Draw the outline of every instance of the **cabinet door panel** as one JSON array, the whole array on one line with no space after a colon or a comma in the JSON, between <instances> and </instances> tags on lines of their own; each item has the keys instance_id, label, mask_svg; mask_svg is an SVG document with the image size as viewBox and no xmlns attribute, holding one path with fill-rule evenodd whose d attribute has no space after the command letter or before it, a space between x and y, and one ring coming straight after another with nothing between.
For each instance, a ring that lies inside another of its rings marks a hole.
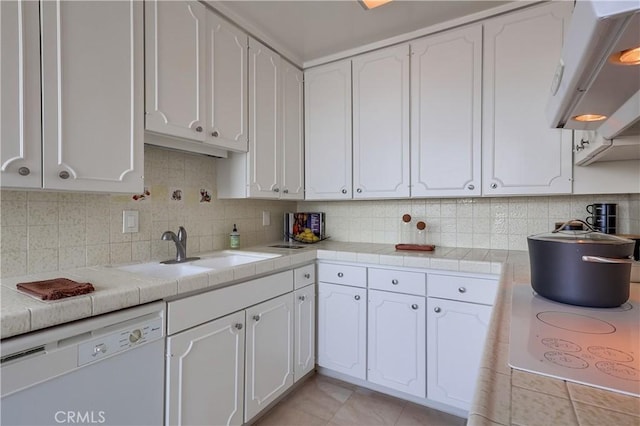
<instances>
[{"instance_id":1,"label":"cabinet door panel","mask_svg":"<svg viewBox=\"0 0 640 426\"><path fill-rule=\"evenodd\" d=\"M205 64L205 42L206 10L204 5L194 1L172 1L148 0L146 4L145 19L146 43L146 129L163 134L194 140L203 141L205 137L204 129L199 133L196 128L205 126L205 99L201 90L204 86Z\"/></svg>"},{"instance_id":2,"label":"cabinet door panel","mask_svg":"<svg viewBox=\"0 0 640 426\"><path fill-rule=\"evenodd\" d=\"M428 312L427 323L427 395L429 399L457 407L465 410L469 410L476 386L476 382L492 308L488 306L428 297L427 305Z\"/></svg>"},{"instance_id":3,"label":"cabinet door panel","mask_svg":"<svg viewBox=\"0 0 640 426\"><path fill-rule=\"evenodd\" d=\"M142 191L143 145L143 33L143 4L132 0L119 2L101 1L49 1L41 3L43 96L43 187L50 189L65 189L134 192ZM60 172L67 173L67 178L60 177Z\"/></svg>"},{"instance_id":4,"label":"cabinet door panel","mask_svg":"<svg viewBox=\"0 0 640 426\"><path fill-rule=\"evenodd\" d=\"M167 338L167 406L165 424L170 425L243 425L244 355L245 334L244 329L244 310Z\"/></svg>"},{"instance_id":5,"label":"cabinet door panel","mask_svg":"<svg viewBox=\"0 0 640 426\"><path fill-rule=\"evenodd\" d=\"M281 106L279 93L281 84L280 77L281 58L275 52L251 38L249 44L249 114L250 120L249 159L249 197L278 198L279 169L281 160L278 155L279 137L281 133Z\"/></svg>"},{"instance_id":6,"label":"cabinet door panel","mask_svg":"<svg viewBox=\"0 0 640 426\"><path fill-rule=\"evenodd\" d=\"M305 71L305 199L350 199L352 194L352 177L351 74L351 61L342 61Z\"/></svg>"},{"instance_id":7,"label":"cabinet door panel","mask_svg":"<svg viewBox=\"0 0 640 426\"><path fill-rule=\"evenodd\" d=\"M295 314L295 339L294 362L294 379L296 381L315 368L315 331L316 327L315 320L315 285L309 285L294 292Z\"/></svg>"},{"instance_id":8,"label":"cabinet door panel","mask_svg":"<svg viewBox=\"0 0 640 426\"><path fill-rule=\"evenodd\" d=\"M412 117L411 144L412 196L460 196L481 195L481 115L482 27L479 25L425 38L411 43L411 91Z\"/></svg>"},{"instance_id":9,"label":"cabinet door panel","mask_svg":"<svg viewBox=\"0 0 640 426\"><path fill-rule=\"evenodd\" d=\"M247 58L248 36L244 33L212 12L207 11L207 103L209 107L207 113L207 133L205 141L209 143L236 151L247 151L247 126L248 122L247 93Z\"/></svg>"},{"instance_id":10,"label":"cabinet door panel","mask_svg":"<svg viewBox=\"0 0 640 426\"><path fill-rule=\"evenodd\" d=\"M0 130L0 166L2 187L41 188L41 165L40 50L39 33L39 14L37 2L13 1L1 1L0 6L0 46L2 60L0 66L1 81ZM26 176L19 173L19 168L27 167L29 172Z\"/></svg>"},{"instance_id":11,"label":"cabinet door panel","mask_svg":"<svg viewBox=\"0 0 640 426\"><path fill-rule=\"evenodd\" d=\"M294 383L293 358L294 349L293 320L294 311L293 302L293 294L289 293L255 306L246 310L247 333L246 338L246 357L245 422L247 422L272 402Z\"/></svg>"},{"instance_id":12,"label":"cabinet door panel","mask_svg":"<svg viewBox=\"0 0 640 426\"><path fill-rule=\"evenodd\" d=\"M320 282L318 292L318 365L364 380L366 375L366 289L330 284Z\"/></svg>"},{"instance_id":13,"label":"cabinet door panel","mask_svg":"<svg viewBox=\"0 0 640 426\"><path fill-rule=\"evenodd\" d=\"M570 193L572 172L572 131L551 129L546 119L545 110L550 86L561 51L564 35L570 18L573 5L569 2L553 2L489 20L484 24L485 32L483 102L483 195L506 194L525 194Z\"/></svg>"},{"instance_id":14,"label":"cabinet door panel","mask_svg":"<svg viewBox=\"0 0 640 426\"><path fill-rule=\"evenodd\" d=\"M368 366L367 377L368 381L423 398L426 393L426 352L425 348L426 310L424 297L370 290L368 297Z\"/></svg>"},{"instance_id":15,"label":"cabinet door panel","mask_svg":"<svg viewBox=\"0 0 640 426\"><path fill-rule=\"evenodd\" d=\"M402 45L389 49L385 49L353 59L353 176L354 198L409 197L409 45Z\"/></svg>"},{"instance_id":16,"label":"cabinet door panel","mask_svg":"<svg viewBox=\"0 0 640 426\"><path fill-rule=\"evenodd\" d=\"M281 172L281 191L280 198L285 199L304 199L304 155L303 144L304 140L303 129L303 122L304 106L303 97L304 91L302 71L283 61L282 66L283 97L282 118L282 138L281 155L282 159Z\"/></svg>"}]
</instances>

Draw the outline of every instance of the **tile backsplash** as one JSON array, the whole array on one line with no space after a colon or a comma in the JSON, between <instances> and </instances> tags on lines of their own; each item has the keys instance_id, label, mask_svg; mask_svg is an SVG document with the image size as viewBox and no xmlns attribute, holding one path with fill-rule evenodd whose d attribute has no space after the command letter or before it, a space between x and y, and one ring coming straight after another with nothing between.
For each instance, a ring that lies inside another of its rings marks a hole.
<instances>
[{"instance_id":1,"label":"tile backsplash","mask_svg":"<svg viewBox=\"0 0 640 426\"><path fill-rule=\"evenodd\" d=\"M618 204L618 233L640 233L640 194L536 197L314 202L292 202L253 200L217 200L215 159L208 157L145 146L145 174L146 192L139 194L104 194L6 190L0 191L0 278L79 267L166 259L176 255L173 243L159 240L165 230L177 231L179 225L185 226L188 233L188 251L189 255L227 248L232 225L236 223L241 234L241 247L279 240L283 232L282 221L283 213L289 211L326 211L327 233L333 240L380 243L398 243L402 214L409 213L416 220L423 220L428 224L428 241L441 246L526 250L526 235L551 230L555 221L586 217L585 205L595 202L612 202ZM137 210L139 214L139 232L122 234L122 210ZM262 226L262 211L270 211L271 226Z\"/></svg>"}]
</instances>

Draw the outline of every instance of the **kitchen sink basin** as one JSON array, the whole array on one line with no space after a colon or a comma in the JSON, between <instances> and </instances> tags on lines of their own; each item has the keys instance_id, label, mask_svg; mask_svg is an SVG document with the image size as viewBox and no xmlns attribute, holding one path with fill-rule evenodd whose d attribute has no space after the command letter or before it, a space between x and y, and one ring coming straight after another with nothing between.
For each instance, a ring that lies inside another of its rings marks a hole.
<instances>
[{"instance_id":1,"label":"kitchen sink basin","mask_svg":"<svg viewBox=\"0 0 640 426\"><path fill-rule=\"evenodd\" d=\"M117 269L139 274L158 278L175 279L206 272L211 271L213 268L193 265L192 263L168 264L163 264L159 262L148 262L150 263L137 264L117 267Z\"/></svg>"},{"instance_id":2,"label":"kitchen sink basin","mask_svg":"<svg viewBox=\"0 0 640 426\"><path fill-rule=\"evenodd\" d=\"M219 269L246 264L273 258L279 257L282 255L280 254L248 252L222 251L209 256L202 257L201 259L190 263L193 265L215 269Z\"/></svg>"}]
</instances>

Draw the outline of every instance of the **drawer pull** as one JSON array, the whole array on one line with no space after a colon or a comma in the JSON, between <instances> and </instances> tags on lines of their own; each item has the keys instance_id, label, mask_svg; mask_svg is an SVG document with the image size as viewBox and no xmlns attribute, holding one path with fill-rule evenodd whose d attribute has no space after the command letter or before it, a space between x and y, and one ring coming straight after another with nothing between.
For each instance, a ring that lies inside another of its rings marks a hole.
<instances>
[{"instance_id":1,"label":"drawer pull","mask_svg":"<svg viewBox=\"0 0 640 426\"><path fill-rule=\"evenodd\" d=\"M303 295L302 295L297 298L301 301L304 301L305 300L305 296Z\"/></svg>"},{"instance_id":2,"label":"drawer pull","mask_svg":"<svg viewBox=\"0 0 640 426\"><path fill-rule=\"evenodd\" d=\"M338 272L337 275L340 279L341 278L345 275L341 272Z\"/></svg>"},{"instance_id":3,"label":"drawer pull","mask_svg":"<svg viewBox=\"0 0 640 426\"><path fill-rule=\"evenodd\" d=\"M466 292L466 288L464 287L459 287L458 289L459 293L464 293Z\"/></svg>"},{"instance_id":4,"label":"drawer pull","mask_svg":"<svg viewBox=\"0 0 640 426\"><path fill-rule=\"evenodd\" d=\"M413 310L417 310L418 309L418 305L416 304L412 304L411 307Z\"/></svg>"},{"instance_id":5,"label":"drawer pull","mask_svg":"<svg viewBox=\"0 0 640 426\"><path fill-rule=\"evenodd\" d=\"M309 279L311 277L309 273L305 273L304 276L305 279Z\"/></svg>"},{"instance_id":6,"label":"drawer pull","mask_svg":"<svg viewBox=\"0 0 640 426\"><path fill-rule=\"evenodd\" d=\"M254 315L253 318L253 320L257 322L258 321L260 320L260 315Z\"/></svg>"},{"instance_id":7,"label":"drawer pull","mask_svg":"<svg viewBox=\"0 0 640 426\"><path fill-rule=\"evenodd\" d=\"M240 330L244 327L243 326L241 323L237 323L236 325L235 323L235 328L239 330Z\"/></svg>"},{"instance_id":8,"label":"drawer pull","mask_svg":"<svg viewBox=\"0 0 640 426\"><path fill-rule=\"evenodd\" d=\"M355 295L354 298L356 300L360 300L360 295Z\"/></svg>"},{"instance_id":9,"label":"drawer pull","mask_svg":"<svg viewBox=\"0 0 640 426\"><path fill-rule=\"evenodd\" d=\"M437 307L435 307L434 310L434 312L439 313L441 312L441 308Z\"/></svg>"},{"instance_id":10,"label":"drawer pull","mask_svg":"<svg viewBox=\"0 0 640 426\"><path fill-rule=\"evenodd\" d=\"M392 279L391 283L393 284L391 285L398 285L399 283L400 282L396 279Z\"/></svg>"}]
</instances>

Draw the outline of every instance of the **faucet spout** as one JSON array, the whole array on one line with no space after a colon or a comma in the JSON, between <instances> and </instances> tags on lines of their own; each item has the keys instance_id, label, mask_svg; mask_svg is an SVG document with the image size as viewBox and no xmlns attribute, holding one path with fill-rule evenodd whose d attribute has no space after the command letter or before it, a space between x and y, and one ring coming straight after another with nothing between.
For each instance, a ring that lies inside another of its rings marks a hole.
<instances>
[{"instance_id":1,"label":"faucet spout","mask_svg":"<svg viewBox=\"0 0 640 426\"><path fill-rule=\"evenodd\" d=\"M162 234L161 239L165 241L173 241L176 247L176 254L175 263L183 262L187 259L186 252L186 232L183 227L180 227L178 235L171 231L166 231Z\"/></svg>"}]
</instances>

